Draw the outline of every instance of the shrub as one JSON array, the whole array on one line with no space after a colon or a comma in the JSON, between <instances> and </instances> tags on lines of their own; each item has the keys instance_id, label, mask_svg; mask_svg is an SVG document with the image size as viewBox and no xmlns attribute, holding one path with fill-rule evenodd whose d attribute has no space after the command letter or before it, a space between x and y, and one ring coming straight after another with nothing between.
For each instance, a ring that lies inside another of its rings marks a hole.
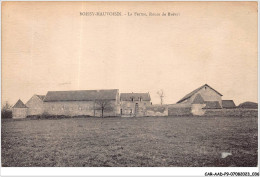
<instances>
[{"instance_id":1,"label":"shrub","mask_svg":"<svg viewBox=\"0 0 260 177\"><path fill-rule=\"evenodd\" d=\"M43 112L40 116L40 118L48 118L52 116L47 113L48 112Z\"/></svg>"},{"instance_id":2,"label":"shrub","mask_svg":"<svg viewBox=\"0 0 260 177\"><path fill-rule=\"evenodd\" d=\"M3 107L2 105L1 111L1 115L2 119L5 119L12 118L12 108L11 110L12 106L7 102L6 103Z\"/></svg>"},{"instance_id":3,"label":"shrub","mask_svg":"<svg viewBox=\"0 0 260 177\"><path fill-rule=\"evenodd\" d=\"M242 103L237 107L242 108L254 109L258 109L258 104L253 102L246 102Z\"/></svg>"}]
</instances>

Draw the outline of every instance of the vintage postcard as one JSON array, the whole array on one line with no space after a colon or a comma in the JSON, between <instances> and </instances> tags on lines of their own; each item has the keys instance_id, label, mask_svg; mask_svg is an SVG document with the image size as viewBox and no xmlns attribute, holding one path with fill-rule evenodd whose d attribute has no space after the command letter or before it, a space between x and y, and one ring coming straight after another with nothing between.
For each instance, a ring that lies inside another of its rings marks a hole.
<instances>
[{"instance_id":1,"label":"vintage postcard","mask_svg":"<svg viewBox=\"0 0 260 177\"><path fill-rule=\"evenodd\" d=\"M258 167L258 2L98 2L8 2L2 2L2 78L1 167Z\"/></svg>"}]
</instances>

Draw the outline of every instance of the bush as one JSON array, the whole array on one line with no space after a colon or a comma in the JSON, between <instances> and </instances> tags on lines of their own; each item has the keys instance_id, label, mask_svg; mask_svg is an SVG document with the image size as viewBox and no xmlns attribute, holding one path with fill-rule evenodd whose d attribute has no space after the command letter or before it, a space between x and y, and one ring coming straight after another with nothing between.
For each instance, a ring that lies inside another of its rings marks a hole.
<instances>
[{"instance_id":1,"label":"bush","mask_svg":"<svg viewBox=\"0 0 260 177\"><path fill-rule=\"evenodd\" d=\"M242 103L237 107L242 108L254 109L258 109L258 104L253 102L246 102Z\"/></svg>"},{"instance_id":2,"label":"bush","mask_svg":"<svg viewBox=\"0 0 260 177\"><path fill-rule=\"evenodd\" d=\"M40 116L40 118L47 118L51 116L51 114L50 116L47 112L43 112Z\"/></svg>"},{"instance_id":3,"label":"bush","mask_svg":"<svg viewBox=\"0 0 260 177\"><path fill-rule=\"evenodd\" d=\"M6 103L3 107L2 105L1 114L2 119L7 119L12 118L12 108L11 110L12 106L7 102Z\"/></svg>"}]
</instances>

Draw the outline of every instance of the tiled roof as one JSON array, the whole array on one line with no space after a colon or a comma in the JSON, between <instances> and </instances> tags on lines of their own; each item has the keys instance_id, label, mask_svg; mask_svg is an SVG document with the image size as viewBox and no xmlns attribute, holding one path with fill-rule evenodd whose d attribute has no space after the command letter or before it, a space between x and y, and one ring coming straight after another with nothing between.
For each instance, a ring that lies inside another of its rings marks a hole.
<instances>
[{"instance_id":1,"label":"tiled roof","mask_svg":"<svg viewBox=\"0 0 260 177\"><path fill-rule=\"evenodd\" d=\"M200 94L197 94L192 103L193 104L203 104L204 102L204 100Z\"/></svg>"},{"instance_id":2,"label":"tiled roof","mask_svg":"<svg viewBox=\"0 0 260 177\"><path fill-rule=\"evenodd\" d=\"M110 90L85 90L67 91L49 91L45 97L44 100L44 102L67 101L85 101L104 100L116 100L116 97L118 93L118 90L116 89L112 89Z\"/></svg>"},{"instance_id":3,"label":"tiled roof","mask_svg":"<svg viewBox=\"0 0 260 177\"><path fill-rule=\"evenodd\" d=\"M236 106L233 100L222 100L222 107L225 108L235 108Z\"/></svg>"},{"instance_id":4,"label":"tiled roof","mask_svg":"<svg viewBox=\"0 0 260 177\"><path fill-rule=\"evenodd\" d=\"M27 108L27 106L19 99L13 107L14 108Z\"/></svg>"},{"instance_id":5,"label":"tiled roof","mask_svg":"<svg viewBox=\"0 0 260 177\"><path fill-rule=\"evenodd\" d=\"M139 101L141 97L142 102L143 101L151 101L150 94L148 93L121 93L120 96L120 100L123 101L132 101L133 98L133 101Z\"/></svg>"},{"instance_id":6,"label":"tiled roof","mask_svg":"<svg viewBox=\"0 0 260 177\"><path fill-rule=\"evenodd\" d=\"M200 90L206 86L210 88L215 91L215 92L221 96L224 96L217 91L211 87L207 84L204 85L194 90L188 94L183 97L182 99L177 102L178 103L180 103L184 101L192 96Z\"/></svg>"},{"instance_id":7,"label":"tiled roof","mask_svg":"<svg viewBox=\"0 0 260 177\"><path fill-rule=\"evenodd\" d=\"M42 100L45 98L45 95L35 95L38 97Z\"/></svg>"},{"instance_id":8,"label":"tiled roof","mask_svg":"<svg viewBox=\"0 0 260 177\"><path fill-rule=\"evenodd\" d=\"M221 109L221 106L218 101L205 101L206 106L202 109Z\"/></svg>"}]
</instances>

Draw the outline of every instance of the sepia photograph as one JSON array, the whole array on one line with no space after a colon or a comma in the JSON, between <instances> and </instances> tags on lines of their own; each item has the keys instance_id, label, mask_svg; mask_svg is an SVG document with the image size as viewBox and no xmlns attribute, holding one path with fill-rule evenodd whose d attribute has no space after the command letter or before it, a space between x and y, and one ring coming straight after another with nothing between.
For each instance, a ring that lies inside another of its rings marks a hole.
<instances>
[{"instance_id":1,"label":"sepia photograph","mask_svg":"<svg viewBox=\"0 0 260 177\"><path fill-rule=\"evenodd\" d=\"M1 167L258 167L258 1L188 2L91 2L3 1L1 5L1 38L1 154Z\"/></svg>"}]
</instances>

